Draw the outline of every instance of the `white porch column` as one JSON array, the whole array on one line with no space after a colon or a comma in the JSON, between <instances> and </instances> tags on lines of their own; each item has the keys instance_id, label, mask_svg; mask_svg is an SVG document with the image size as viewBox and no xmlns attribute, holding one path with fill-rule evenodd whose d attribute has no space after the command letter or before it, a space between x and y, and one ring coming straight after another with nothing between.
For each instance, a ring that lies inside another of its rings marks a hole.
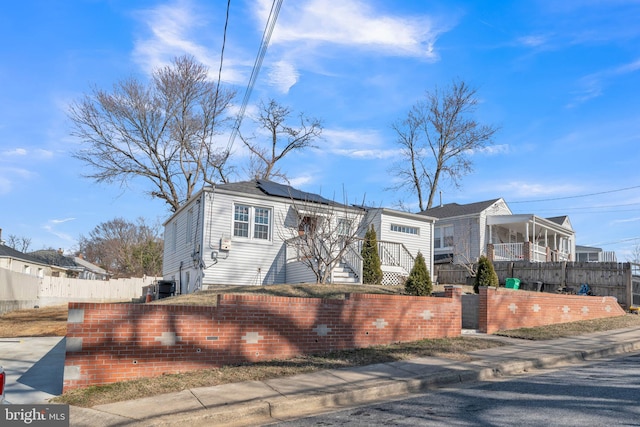
<instances>
[{"instance_id":1,"label":"white porch column","mask_svg":"<svg viewBox=\"0 0 640 427\"><path fill-rule=\"evenodd\" d=\"M529 223L528 221L525 225L526 230L525 235L525 242L529 242Z\"/></svg>"}]
</instances>

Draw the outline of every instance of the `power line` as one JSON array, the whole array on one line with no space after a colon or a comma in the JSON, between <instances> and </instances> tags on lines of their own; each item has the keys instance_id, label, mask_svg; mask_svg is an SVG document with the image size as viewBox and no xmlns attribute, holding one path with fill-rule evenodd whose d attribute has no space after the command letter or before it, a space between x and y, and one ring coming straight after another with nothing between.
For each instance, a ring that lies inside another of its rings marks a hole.
<instances>
[{"instance_id":1,"label":"power line","mask_svg":"<svg viewBox=\"0 0 640 427\"><path fill-rule=\"evenodd\" d=\"M274 0L264 31L260 49L256 58L250 78L244 96L242 104L228 143L227 151L230 151L232 147L242 121L252 90L254 86L271 38L283 0Z\"/></svg>"},{"instance_id":2,"label":"power line","mask_svg":"<svg viewBox=\"0 0 640 427\"><path fill-rule=\"evenodd\" d=\"M219 91L221 80L221 76L223 65L224 54L226 43L227 30L228 26L230 9L230 0L228 0L227 3L225 22L224 26L223 35L222 47L221 48L220 63L218 72L218 76L216 88L216 95L215 102L217 103Z\"/></svg>"},{"instance_id":3,"label":"power line","mask_svg":"<svg viewBox=\"0 0 640 427\"><path fill-rule=\"evenodd\" d=\"M225 21L223 33L223 37L220 56L220 61L216 86L214 102L212 125L211 123L212 134L215 126L215 121L217 112L221 79L221 75L223 66L224 54L226 43L227 32L229 20L230 6L230 0L228 0L227 3ZM200 146L197 160L199 165L201 164L204 147L206 141L202 140ZM212 135L209 138L209 145L212 141Z\"/></svg>"},{"instance_id":4,"label":"power line","mask_svg":"<svg viewBox=\"0 0 640 427\"><path fill-rule=\"evenodd\" d=\"M562 200L569 199L592 196L597 195L608 194L616 192L626 191L628 190L640 188L640 186L632 186L634 187L629 187L618 189L594 193L580 195L560 197L556 198L543 199L523 201L517 201L509 202L509 204L526 203L542 202Z\"/></svg>"},{"instance_id":5,"label":"power line","mask_svg":"<svg viewBox=\"0 0 640 427\"><path fill-rule=\"evenodd\" d=\"M549 208L539 209L542 211L566 211L573 210L596 209L616 208L620 207L640 206L640 203L630 203L626 204L605 205L595 206L583 206L579 207L561 208ZM624 210L615 210L618 211L634 211L638 209L626 209Z\"/></svg>"},{"instance_id":6,"label":"power line","mask_svg":"<svg viewBox=\"0 0 640 427\"><path fill-rule=\"evenodd\" d=\"M602 243L598 243L590 245L587 246L602 246L615 244L627 242L632 241L640 241L640 236L638 237L628 238L619 240L617 241Z\"/></svg>"}]
</instances>

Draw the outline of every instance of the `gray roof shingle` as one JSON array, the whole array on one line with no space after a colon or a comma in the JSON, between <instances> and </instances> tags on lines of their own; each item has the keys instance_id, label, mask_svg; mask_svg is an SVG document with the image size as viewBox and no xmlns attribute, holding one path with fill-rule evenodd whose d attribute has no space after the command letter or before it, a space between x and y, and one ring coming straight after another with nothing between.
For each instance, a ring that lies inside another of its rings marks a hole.
<instances>
[{"instance_id":1,"label":"gray roof shingle","mask_svg":"<svg viewBox=\"0 0 640 427\"><path fill-rule=\"evenodd\" d=\"M433 208L427 209L419 213L420 214L434 217L439 219L476 214L480 213L500 200L499 198L490 200L466 204L451 203Z\"/></svg>"},{"instance_id":2,"label":"gray roof shingle","mask_svg":"<svg viewBox=\"0 0 640 427\"><path fill-rule=\"evenodd\" d=\"M31 255L23 253L12 248L8 246L0 244L0 257L4 257L8 258L17 259L29 262L46 265L47 263L40 259Z\"/></svg>"}]
</instances>

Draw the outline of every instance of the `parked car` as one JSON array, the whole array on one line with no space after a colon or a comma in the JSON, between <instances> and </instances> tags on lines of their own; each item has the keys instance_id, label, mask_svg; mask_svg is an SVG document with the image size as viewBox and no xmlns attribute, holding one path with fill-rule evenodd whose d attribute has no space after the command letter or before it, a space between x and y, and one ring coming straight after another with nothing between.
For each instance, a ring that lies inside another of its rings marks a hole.
<instances>
[{"instance_id":1,"label":"parked car","mask_svg":"<svg viewBox=\"0 0 640 427\"><path fill-rule=\"evenodd\" d=\"M1 365L0 367L0 404L6 404L10 403L5 400L5 391L6 375Z\"/></svg>"}]
</instances>

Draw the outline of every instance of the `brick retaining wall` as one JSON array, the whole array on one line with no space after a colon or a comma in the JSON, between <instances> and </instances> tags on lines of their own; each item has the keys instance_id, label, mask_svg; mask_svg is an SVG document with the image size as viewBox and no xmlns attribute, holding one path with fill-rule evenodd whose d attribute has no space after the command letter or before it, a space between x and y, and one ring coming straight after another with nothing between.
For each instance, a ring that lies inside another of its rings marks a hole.
<instances>
[{"instance_id":1,"label":"brick retaining wall","mask_svg":"<svg viewBox=\"0 0 640 427\"><path fill-rule=\"evenodd\" d=\"M620 316L626 314L615 297L569 295L553 294L501 288L494 288L480 287L479 314L479 331L490 334L500 330L506 330L527 327L532 327L583 320Z\"/></svg>"},{"instance_id":2,"label":"brick retaining wall","mask_svg":"<svg viewBox=\"0 0 640 427\"><path fill-rule=\"evenodd\" d=\"M64 390L133 379L248 362L285 358L300 354L310 354L431 338L454 337L461 335L461 287L446 287L445 297L415 297L391 295L352 294L341 300L240 295L218 295L217 306L202 307L143 304L112 304L70 303L66 342L67 346L64 375Z\"/></svg>"}]
</instances>

